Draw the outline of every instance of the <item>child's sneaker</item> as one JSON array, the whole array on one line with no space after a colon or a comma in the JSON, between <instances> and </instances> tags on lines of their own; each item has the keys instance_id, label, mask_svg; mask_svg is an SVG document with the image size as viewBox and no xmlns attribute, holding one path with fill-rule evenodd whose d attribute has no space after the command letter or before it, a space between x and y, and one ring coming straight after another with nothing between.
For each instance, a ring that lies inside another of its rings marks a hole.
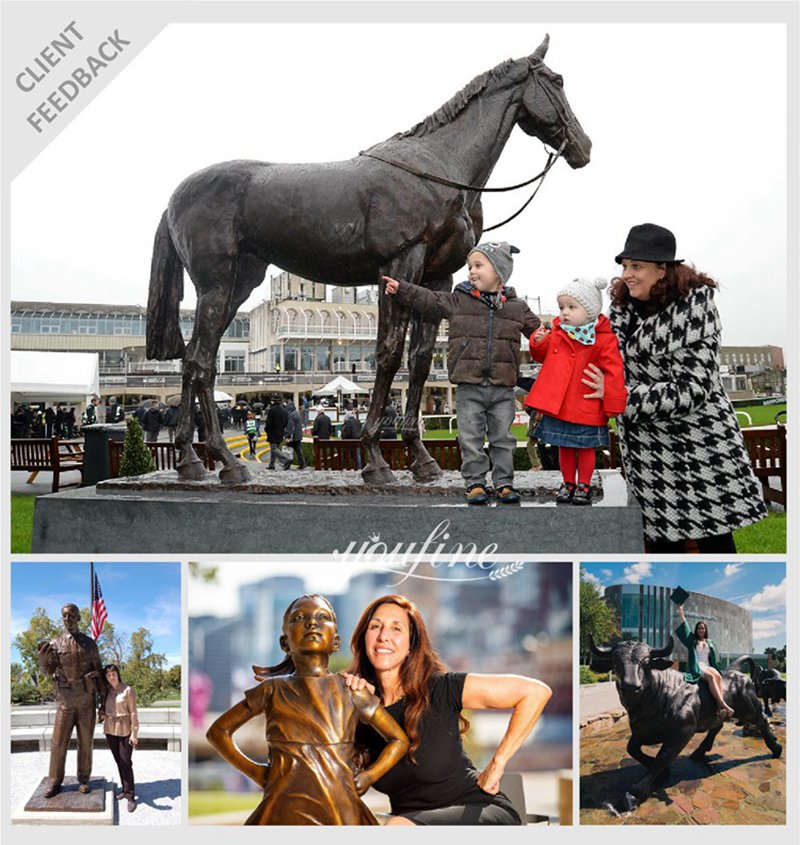
<instances>
[{"instance_id":1,"label":"child's sneaker","mask_svg":"<svg viewBox=\"0 0 800 845\"><path fill-rule=\"evenodd\" d=\"M521 500L519 494L509 485L505 485L498 489L497 494L497 498L499 502L505 504L517 503Z\"/></svg>"},{"instance_id":2,"label":"child's sneaker","mask_svg":"<svg viewBox=\"0 0 800 845\"><path fill-rule=\"evenodd\" d=\"M568 482L562 482L562 483L556 494L555 498L557 503L567 503L572 502L576 488L575 484Z\"/></svg>"},{"instance_id":3,"label":"child's sneaker","mask_svg":"<svg viewBox=\"0 0 800 845\"><path fill-rule=\"evenodd\" d=\"M467 503L473 505L480 505L488 503L489 499L485 486L480 484L476 484L469 487L466 492Z\"/></svg>"},{"instance_id":4,"label":"child's sneaker","mask_svg":"<svg viewBox=\"0 0 800 845\"><path fill-rule=\"evenodd\" d=\"M590 486L585 483L579 483L574 493L572 500L572 504L577 505L590 505L592 496Z\"/></svg>"}]
</instances>

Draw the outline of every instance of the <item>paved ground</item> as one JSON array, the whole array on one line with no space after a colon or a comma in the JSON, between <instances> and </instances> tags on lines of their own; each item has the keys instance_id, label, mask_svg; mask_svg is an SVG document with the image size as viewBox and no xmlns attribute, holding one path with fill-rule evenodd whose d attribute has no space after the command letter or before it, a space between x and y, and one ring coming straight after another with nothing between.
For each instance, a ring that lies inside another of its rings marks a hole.
<instances>
[{"instance_id":1,"label":"paved ground","mask_svg":"<svg viewBox=\"0 0 800 845\"><path fill-rule=\"evenodd\" d=\"M694 763L688 756L703 738L698 734L671 768L666 783L656 789L648 800L633 812L620 815L612 807L644 773L644 769L627 755L626 746L630 735L627 718L612 727L581 739L580 754L580 824L689 824L786 825L786 755L785 704L774 707L770 725L784 749L781 759L774 759L760 737L744 736L741 728L731 724L725 726L716 739L708 764Z\"/></svg>"},{"instance_id":2,"label":"paved ground","mask_svg":"<svg viewBox=\"0 0 800 845\"><path fill-rule=\"evenodd\" d=\"M580 720L583 721L592 716L615 711L622 709L615 683L611 682L584 684L580 686Z\"/></svg>"},{"instance_id":3,"label":"paved ground","mask_svg":"<svg viewBox=\"0 0 800 845\"><path fill-rule=\"evenodd\" d=\"M143 750L134 752L133 763L138 808L132 813L128 813L126 802L119 803L115 821L119 826L155 826L180 824L182 819L181 770L181 753ZM10 755L10 806L13 813L25 803L48 770L49 752L19 752ZM119 788L119 775L111 753L106 749L94 749L92 776L103 776L113 781ZM77 751L71 750L67 754L66 774L75 774Z\"/></svg>"}]
</instances>

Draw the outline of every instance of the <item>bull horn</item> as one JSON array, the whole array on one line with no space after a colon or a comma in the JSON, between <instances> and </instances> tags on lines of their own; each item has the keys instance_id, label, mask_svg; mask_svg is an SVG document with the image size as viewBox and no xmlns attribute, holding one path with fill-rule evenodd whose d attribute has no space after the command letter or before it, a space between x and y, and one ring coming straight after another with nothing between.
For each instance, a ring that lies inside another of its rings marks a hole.
<instances>
[{"instance_id":1,"label":"bull horn","mask_svg":"<svg viewBox=\"0 0 800 845\"><path fill-rule=\"evenodd\" d=\"M589 640L590 650L593 655L599 657L608 657L611 653L612 650L611 647L601 647L596 645L591 634L589 634Z\"/></svg>"},{"instance_id":2,"label":"bull horn","mask_svg":"<svg viewBox=\"0 0 800 845\"><path fill-rule=\"evenodd\" d=\"M671 635L666 645L662 649L654 650L650 650L650 658L662 658L670 656L673 650L674 642L673 638Z\"/></svg>"},{"instance_id":3,"label":"bull horn","mask_svg":"<svg viewBox=\"0 0 800 845\"><path fill-rule=\"evenodd\" d=\"M531 57L531 60L535 62L537 61L542 62L547 52L549 44L549 34L546 34L544 39L537 49L534 52Z\"/></svg>"}]
</instances>

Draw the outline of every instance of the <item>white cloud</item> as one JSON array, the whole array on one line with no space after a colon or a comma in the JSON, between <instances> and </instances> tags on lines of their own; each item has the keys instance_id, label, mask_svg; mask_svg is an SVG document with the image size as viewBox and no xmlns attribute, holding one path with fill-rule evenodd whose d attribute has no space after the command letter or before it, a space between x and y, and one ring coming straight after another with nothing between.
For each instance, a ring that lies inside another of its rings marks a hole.
<instances>
[{"instance_id":1,"label":"white cloud","mask_svg":"<svg viewBox=\"0 0 800 845\"><path fill-rule=\"evenodd\" d=\"M604 593L604 586L598 577L588 571L584 570L583 575L583 579L587 582L593 585L601 595Z\"/></svg>"},{"instance_id":2,"label":"white cloud","mask_svg":"<svg viewBox=\"0 0 800 845\"><path fill-rule=\"evenodd\" d=\"M643 578L647 578L651 576L652 563L637 563L624 568L624 581L627 583L636 584L640 583Z\"/></svg>"},{"instance_id":3,"label":"white cloud","mask_svg":"<svg viewBox=\"0 0 800 845\"><path fill-rule=\"evenodd\" d=\"M747 601L742 602L741 606L748 610L755 612L761 612L778 609L783 609L786 604L786 577L778 585L767 585L758 593L754 595Z\"/></svg>"},{"instance_id":4,"label":"white cloud","mask_svg":"<svg viewBox=\"0 0 800 845\"><path fill-rule=\"evenodd\" d=\"M729 577L741 571L742 565L741 563L732 563L726 565L724 571L725 576Z\"/></svg>"},{"instance_id":5,"label":"white cloud","mask_svg":"<svg viewBox=\"0 0 800 845\"><path fill-rule=\"evenodd\" d=\"M612 570L608 569L607 569L600 570L604 576L608 578L612 578L613 574Z\"/></svg>"},{"instance_id":6,"label":"white cloud","mask_svg":"<svg viewBox=\"0 0 800 845\"><path fill-rule=\"evenodd\" d=\"M768 639L772 639L778 634L785 632L785 621L782 617L774 618L756 619L753 622L753 637L754 643Z\"/></svg>"}]
</instances>

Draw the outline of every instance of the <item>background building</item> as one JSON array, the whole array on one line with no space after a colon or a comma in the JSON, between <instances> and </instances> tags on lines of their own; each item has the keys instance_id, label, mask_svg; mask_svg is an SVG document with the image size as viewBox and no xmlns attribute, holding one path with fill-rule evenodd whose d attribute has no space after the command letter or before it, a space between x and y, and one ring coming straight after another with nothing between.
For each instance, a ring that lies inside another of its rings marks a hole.
<instances>
[{"instance_id":1,"label":"background building","mask_svg":"<svg viewBox=\"0 0 800 845\"><path fill-rule=\"evenodd\" d=\"M669 599L674 587L637 584L624 584L605 587L604 599L619 617L622 637L647 643L651 648L662 648L671 636L675 637L672 657L684 664L688 656L686 648L673 634L679 623L676 605ZM686 620L692 630L698 621L703 620L708 624L709 636L725 665L736 657L753 652L753 628L752 613L730 602L699 593L692 593L684 608Z\"/></svg>"}]
</instances>

